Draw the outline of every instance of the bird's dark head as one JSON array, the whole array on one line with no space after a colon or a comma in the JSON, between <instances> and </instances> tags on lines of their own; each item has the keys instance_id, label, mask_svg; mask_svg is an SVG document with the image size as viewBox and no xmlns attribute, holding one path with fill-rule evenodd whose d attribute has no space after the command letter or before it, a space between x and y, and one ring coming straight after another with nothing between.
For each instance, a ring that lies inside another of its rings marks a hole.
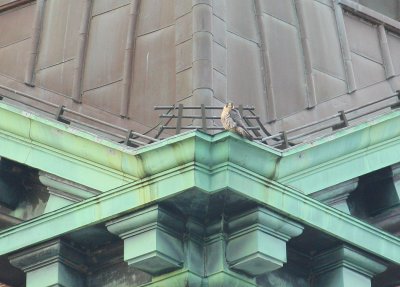
<instances>
[{"instance_id":1,"label":"bird's dark head","mask_svg":"<svg viewBox=\"0 0 400 287\"><path fill-rule=\"evenodd\" d=\"M225 107L230 109L234 109L234 105L233 102L229 102L227 103L226 103Z\"/></svg>"}]
</instances>

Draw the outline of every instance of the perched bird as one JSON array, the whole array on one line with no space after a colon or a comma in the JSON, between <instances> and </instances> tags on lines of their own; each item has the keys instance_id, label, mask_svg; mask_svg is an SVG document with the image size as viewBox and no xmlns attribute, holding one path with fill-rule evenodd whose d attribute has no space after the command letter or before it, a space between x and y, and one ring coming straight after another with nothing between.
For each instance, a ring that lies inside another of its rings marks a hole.
<instances>
[{"instance_id":1,"label":"perched bird","mask_svg":"<svg viewBox=\"0 0 400 287\"><path fill-rule=\"evenodd\" d=\"M246 128L243 122L243 120L238 110L236 109L235 108L233 103L230 102L225 105L221 114L221 120L222 124L225 129L236 133L250 140L254 139Z\"/></svg>"}]
</instances>

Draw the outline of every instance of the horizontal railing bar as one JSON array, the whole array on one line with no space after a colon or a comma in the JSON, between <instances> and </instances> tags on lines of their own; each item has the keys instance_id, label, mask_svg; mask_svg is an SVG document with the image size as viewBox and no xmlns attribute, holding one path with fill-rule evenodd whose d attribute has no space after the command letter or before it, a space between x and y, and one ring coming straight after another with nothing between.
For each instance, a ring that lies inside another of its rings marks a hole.
<instances>
[{"instance_id":1,"label":"horizontal railing bar","mask_svg":"<svg viewBox=\"0 0 400 287\"><path fill-rule=\"evenodd\" d=\"M202 129L202 127L200 126L182 126L181 129L189 130L193 129ZM207 130L224 130L224 128L222 127L207 127ZM163 129L173 130L177 128L173 126L162 126ZM245 129L252 130L260 130L260 128L258 127L248 127Z\"/></svg>"},{"instance_id":2,"label":"horizontal railing bar","mask_svg":"<svg viewBox=\"0 0 400 287\"><path fill-rule=\"evenodd\" d=\"M189 130L194 129L192 130L196 129L200 129L203 127L199 126L182 126L181 129ZM173 126L172 126L162 126L162 128L168 130L173 130L177 128ZM218 128L214 127L206 128L209 130L221 130L225 129L223 127L219 128L218 126Z\"/></svg>"},{"instance_id":3,"label":"horizontal railing bar","mask_svg":"<svg viewBox=\"0 0 400 287\"><path fill-rule=\"evenodd\" d=\"M314 126L315 125L320 124L329 120L331 120L335 118L339 118L340 116L339 114L335 114L335 115L330 116L322 119L318 121L315 121L305 125L300 126L296 128L291 129L286 131L286 133L292 133L300 130L303 129Z\"/></svg>"},{"instance_id":4,"label":"horizontal railing bar","mask_svg":"<svg viewBox=\"0 0 400 287\"><path fill-rule=\"evenodd\" d=\"M200 119L204 118L202 116L190 115L183 115L185 116L181 116L181 118L192 119ZM176 115L171 114L171 115L166 114L162 114L161 116L160 114L160 118L178 118L178 116ZM260 117L256 116L244 116L241 118L246 119L257 119ZM220 119L220 116L206 116L205 119Z\"/></svg>"},{"instance_id":5,"label":"horizontal railing bar","mask_svg":"<svg viewBox=\"0 0 400 287\"><path fill-rule=\"evenodd\" d=\"M92 129L94 129L110 135L119 138L124 139L125 137L125 136L118 134L114 134L97 127L86 123L83 123L70 117L62 116L62 118L78 124L83 125ZM158 139L156 139L143 135L139 134L141 133L132 132L131 134L133 134L152 141L158 141ZM135 139L129 138L129 141L132 141L142 145L146 145L147 143L142 142Z\"/></svg>"},{"instance_id":6,"label":"horizontal railing bar","mask_svg":"<svg viewBox=\"0 0 400 287\"><path fill-rule=\"evenodd\" d=\"M277 142L276 142L270 145L270 146L275 147L283 144L285 142L282 140Z\"/></svg>"},{"instance_id":7,"label":"horizontal railing bar","mask_svg":"<svg viewBox=\"0 0 400 287\"><path fill-rule=\"evenodd\" d=\"M261 142L262 141L263 142L270 139L274 139L278 138L280 139L282 135L281 133L279 134L277 134L269 136L262 138Z\"/></svg>"},{"instance_id":8,"label":"horizontal railing bar","mask_svg":"<svg viewBox=\"0 0 400 287\"><path fill-rule=\"evenodd\" d=\"M128 129L123 128L106 122L101 120L99 120L93 117L85 115L81 113L75 111L68 108L64 108L64 112L65 111L78 116L91 120L95 122L103 124L109 127L114 128L116 129L124 132L128 132Z\"/></svg>"},{"instance_id":9,"label":"horizontal railing bar","mask_svg":"<svg viewBox=\"0 0 400 287\"><path fill-rule=\"evenodd\" d=\"M53 113L47 110L40 108L36 106L34 106L31 104L26 103L22 103L18 101L11 98L8 98L7 96L7 100L8 100L22 104L23 104L32 108L36 111L40 111L50 115L55 116L55 113ZM16 103L9 102L6 104L10 104L10 105L18 107L18 106L14 104Z\"/></svg>"},{"instance_id":10,"label":"horizontal railing bar","mask_svg":"<svg viewBox=\"0 0 400 287\"><path fill-rule=\"evenodd\" d=\"M156 110L173 109L177 109L177 107L173 106L155 106L154 109ZM205 106L205 109L216 110L220 110L224 108L220 106L219 106ZM183 106L183 109L192 109L196 110L201 109L201 106ZM243 110L255 110L255 108L253 107L243 107Z\"/></svg>"},{"instance_id":11,"label":"horizontal railing bar","mask_svg":"<svg viewBox=\"0 0 400 287\"><path fill-rule=\"evenodd\" d=\"M128 129L123 128L106 122L84 114L75 111L64 107L63 110L70 113L104 125L124 132L128 132ZM55 108L59 108L59 105L34 97L30 95L7 87L0 84L0 88L13 93L27 98L50 106ZM114 136L121 138L124 138L124 136L118 134L114 134L110 132L100 128L65 116L61 117L77 124L81 124L92 129L97 130L109 135ZM47 113L51 115L55 115L56 114L28 103L23 102L13 98L6 95L2 96L6 98L20 103L30 107ZM152 141L158 141L157 139L140 134L141 133L131 132L135 135Z\"/></svg>"},{"instance_id":12,"label":"horizontal railing bar","mask_svg":"<svg viewBox=\"0 0 400 287\"><path fill-rule=\"evenodd\" d=\"M380 99L376 101L372 101L368 103L358 107L343 111L346 113L351 113L370 106L374 104L376 104L390 99L394 97L398 97L399 95L399 93L396 93L392 95L385 98Z\"/></svg>"},{"instance_id":13,"label":"horizontal railing bar","mask_svg":"<svg viewBox=\"0 0 400 287\"><path fill-rule=\"evenodd\" d=\"M143 146L148 144L146 143L135 139L129 138L129 142L133 142Z\"/></svg>"},{"instance_id":14,"label":"horizontal railing bar","mask_svg":"<svg viewBox=\"0 0 400 287\"><path fill-rule=\"evenodd\" d=\"M207 129L214 130L223 130L226 128L222 127L207 127ZM260 128L258 127L246 127L247 130L260 130Z\"/></svg>"},{"instance_id":15,"label":"horizontal railing bar","mask_svg":"<svg viewBox=\"0 0 400 287\"><path fill-rule=\"evenodd\" d=\"M202 119L202 116L194 116L188 115L185 115L181 116L181 118L190 119ZM176 115L170 114L172 115L164 114L159 116L161 117L159 118L178 118L178 116ZM204 118L209 119L220 119L220 117L216 116L207 116Z\"/></svg>"},{"instance_id":16,"label":"horizontal railing bar","mask_svg":"<svg viewBox=\"0 0 400 287\"><path fill-rule=\"evenodd\" d=\"M324 130L332 128L337 125L343 123L343 121L341 121L341 122L329 125L326 125L321 127L317 129L312 130L308 132L294 136L295 137L288 138L289 141L295 140L300 138L303 137L319 132Z\"/></svg>"},{"instance_id":17,"label":"horizontal railing bar","mask_svg":"<svg viewBox=\"0 0 400 287\"><path fill-rule=\"evenodd\" d=\"M389 104L384 106L383 106L379 108L372 110L366 113L362 114L349 118L348 117L348 121L352 121L357 119L368 115L385 109L390 107L394 104Z\"/></svg>"},{"instance_id":18,"label":"horizontal railing bar","mask_svg":"<svg viewBox=\"0 0 400 287\"><path fill-rule=\"evenodd\" d=\"M63 116L60 117L63 119L65 119L71 122L88 127L89 128L102 132L106 134L123 139L124 139L127 137L119 134L114 134L100 128L83 122L77 120L63 115ZM79 129L79 126L78 127Z\"/></svg>"},{"instance_id":19,"label":"horizontal railing bar","mask_svg":"<svg viewBox=\"0 0 400 287\"><path fill-rule=\"evenodd\" d=\"M36 97L34 97L28 94L15 90L2 85L0 85L0 89L1 88L8 91L13 93L17 95L20 95L27 98L37 101L42 103L56 108L60 106L59 105L52 103L48 101L46 101ZM12 98L8 97L7 95L3 95L4 97L12 99ZM21 103L25 104L29 106L29 105L23 102L21 102ZM16 101L20 102L21 101L16 100ZM16 99L13 99L14 100Z\"/></svg>"},{"instance_id":20,"label":"horizontal railing bar","mask_svg":"<svg viewBox=\"0 0 400 287\"><path fill-rule=\"evenodd\" d=\"M342 121L333 124L320 126L324 122L337 118L340 118L340 114L336 114L286 131L286 133L292 133L318 125L320 127L288 138L289 141L308 136L334 127L344 122ZM353 112L360 111L360 114L353 117L348 117L348 121L353 121L366 116L393 106L393 104L388 104L364 113L361 110L374 105L400 96L398 90L396 93L385 98L369 102L361 106L349 109L344 111L345 115ZM59 105L2 85L0 85L1 89L23 97L30 100L58 109ZM128 129L112 124L64 107L64 111L105 126L124 132L128 132ZM61 118L69 121L109 135L115 137L123 139L127 137L118 134L114 134L101 128L63 115ZM25 102L22 99L2 94L3 98L8 99L13 102L22 104L49 115L53 115L57 114ZM143 135L132 131L131 135L151 141L160 141L158 139ZM154 110L177 110L178 106L156 106ZM279 139L281 134L261 138L261 141L264 142L270 139ZM182 109L189 110L200 110L202 106L183 106ZM203 116L191 115L186 115L181 117L187 119L203 119ZM204 106L206 110L220 110L224 107L218 106ZM175 115L164 114L159 117L172 119L179 118ZM202 126L183 126L182 129L202 129ZM252 119L259 120L259 116L243 116L244 119ZM208 116L204 119L211 120L216 120L220 118L219 116ZM207 127L208 130L224 130L224 127ZM254 111L255 107L242 107L246 111ZM248 127L247 130L260 130L260 127ZM133 139L128 140L145 145L146 143ZM177 127L163 126L163 129L175 129ZM284 142L282 141L274 143L275 146Z\"/></svg>"},{"instance_id":21,"label":"horizontal railing bar","mask_svg":"<svg viewBox=\"0 0 400 287\"><path fill-rule=\"evenodd\" d=\"M181 129L199 129L202 127L198 126L194 126L190 127L186 126L182 126ZM177 128L173 126L162 126L163 129L170 130L174 130Z\"/></svg>"},{"instance_id":22,"label":"horizontal railing bar","mask_svg":"<svg viewBox=\"0 0 400 287\"><path fill-rule=\"evenodd\" d=\"M137 132L131 131L131 134L137 136L141 138L147 139L153 141L159 141L158 139L144 135Z\"/></svg>"},{"instance_id":23,"label":"horizontal railing bar","mask_svg":"<svg viewBox=\"0 0 400 287\"><path fill-rule=\"evenodd\" d=\"M336 114L331 116L320 120L312 122L306 125L305 125L286 131L288 133L292 133L300 130L306 128L310 127L314 125L320 124L324 122L340 116L339 114ZM367 104L351 109L347 110L344 111L345 114L354 112L359 110L370 106L374 104L388 100L399 95L400 94L396 93L388 97L367 103ZM366 115L370 113L366 113L365 115Z\"/></svg>"}]
</instances>

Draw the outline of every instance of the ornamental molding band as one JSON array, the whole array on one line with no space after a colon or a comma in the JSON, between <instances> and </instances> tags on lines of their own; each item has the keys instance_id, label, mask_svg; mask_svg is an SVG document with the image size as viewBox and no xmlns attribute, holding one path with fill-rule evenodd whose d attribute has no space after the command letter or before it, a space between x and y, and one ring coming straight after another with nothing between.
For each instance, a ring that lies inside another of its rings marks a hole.
<instances>
[{"instance_id":1,"label":"ornamental molding band","mask_svg":"<svg viewBox=\"0 0 400 287\"><path fill-rule=\"evenodd\" d=\"M348 282L358 282L356 286L367 287L388 266L392 269L400 266L400 239L374 227L349 214L352 209L342 209L359 187L368 184L366 173L375 172L375 177L392 185L394 189L387 189L388 196L396 195L397 165L400 159L400 129L400 112L394 112L358 126L342 130L333 135L282 151L254 142L247 141L232 133L224 132L212 136L198 131L185 133L136 149L115 144L83 131L0 104L0 116L8 122L0 121L0 156L38 169L39 180L58 201L48 201L44 214L0 231L0 258L9 257L11 264L26 272L27 286L83 286L82 280L101 281L101 271L107 273L111 264L120 266L126 277L136 274L141 280L139 286L256 286L290 270L299 270L319 282L342 277L344 286L350 286ZM113 256L110 264L98 264L93 258L104 258L108 251ZM40 282L45 273L48 279ZM296 254L289 250L302 250ZM315 286L339 286L320 284ZM374 171L383 167L383 172Z\"/></svg>"}]
</instances>

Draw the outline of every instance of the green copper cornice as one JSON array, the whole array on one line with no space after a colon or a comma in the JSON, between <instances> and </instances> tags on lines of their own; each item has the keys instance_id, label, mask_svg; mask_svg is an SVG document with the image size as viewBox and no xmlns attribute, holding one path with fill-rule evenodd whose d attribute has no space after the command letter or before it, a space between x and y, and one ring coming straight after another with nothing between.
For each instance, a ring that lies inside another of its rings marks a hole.
<instances>
[{"instance_id":1,"label":"green copper cornice","mask_svg":"<svg viewBox=\"0 0 400 287\"><path fill-rule=\"evenodd\" d=\"M179 194L184 191L199 187L196 180L204 171L191 165L187 165L153 179L128 184L100 195L41 216L0 232L0 255L9 253L34 244L58 237L69 232L112 219ZM276 211L298 222L311 226L331 235L345 242L393 262L400 263L400 238L390 235L337 210L310 198L300 192L263 178L247 173L232 166L211 172L211 185L219 189L224 187ZM201 189L197 192L212 193L218 192L214 189ZM220 182L221 177L226 178L225 182ZM29 237L29 243L24 239Z\"/></svg>"},{"instance_id":2,"label":"green copper cornice","mask_svg":"<svg viewBox=\"0 0 400 287\"><path fill-rule=\"evenodd\" d=\"M0 155L72 181L105 192L100 195L49 213L0 232L0 255L15 251L30 245L46 241L75 230L109 220L175 196L190 189L209 194L228 189L294 220L327 233L343 241L393 262L400 263L400 239L383 232L346 214L312 199L305 195L400 161L400 112L394 112L358 126L346 129L324 138L282 152L256 142L250 142L228 132L211 136L198 131L187 132L138 149L128 148L60 123L27 113L0 103Z\"/></svg>"},{"instance_id":3,"label":"green copper cornice","mask_svg":"<svg viewBox=\"0 0 400 287\"><path fill-rule=\"evenodd\" d=\"M295 187L309 194L384 167L391 165L400 161L400 118L400 112L396 111L384 115L373 120L362 123L354 127L350 127L323 138L285 150L282 154L282 159L279 163L278 172L274 179L278 181Z\"/></svg>"},{"instance_id":4,"label":"green copper cornice","mask_svg":"<svg viewBox=\"0 0 400 287\"><path fill-rule=\"evenodd\" d=\"M400 112L393 112L371 121L338 132L326 137L282 151L254 142L244 141L225 132L212 136L196 131L185 133L135 150L106 140L94 135L55 121L42 118L0 103L0 155L93 188L104 191L117 187L125 183L157 174L179 165L191 162L211 168L215 168L227 162L238 165L248 170L265 177L294 187L308 194L389 165L400 162L399 142L400 130Z\"/></svg>"}]
</instances>

